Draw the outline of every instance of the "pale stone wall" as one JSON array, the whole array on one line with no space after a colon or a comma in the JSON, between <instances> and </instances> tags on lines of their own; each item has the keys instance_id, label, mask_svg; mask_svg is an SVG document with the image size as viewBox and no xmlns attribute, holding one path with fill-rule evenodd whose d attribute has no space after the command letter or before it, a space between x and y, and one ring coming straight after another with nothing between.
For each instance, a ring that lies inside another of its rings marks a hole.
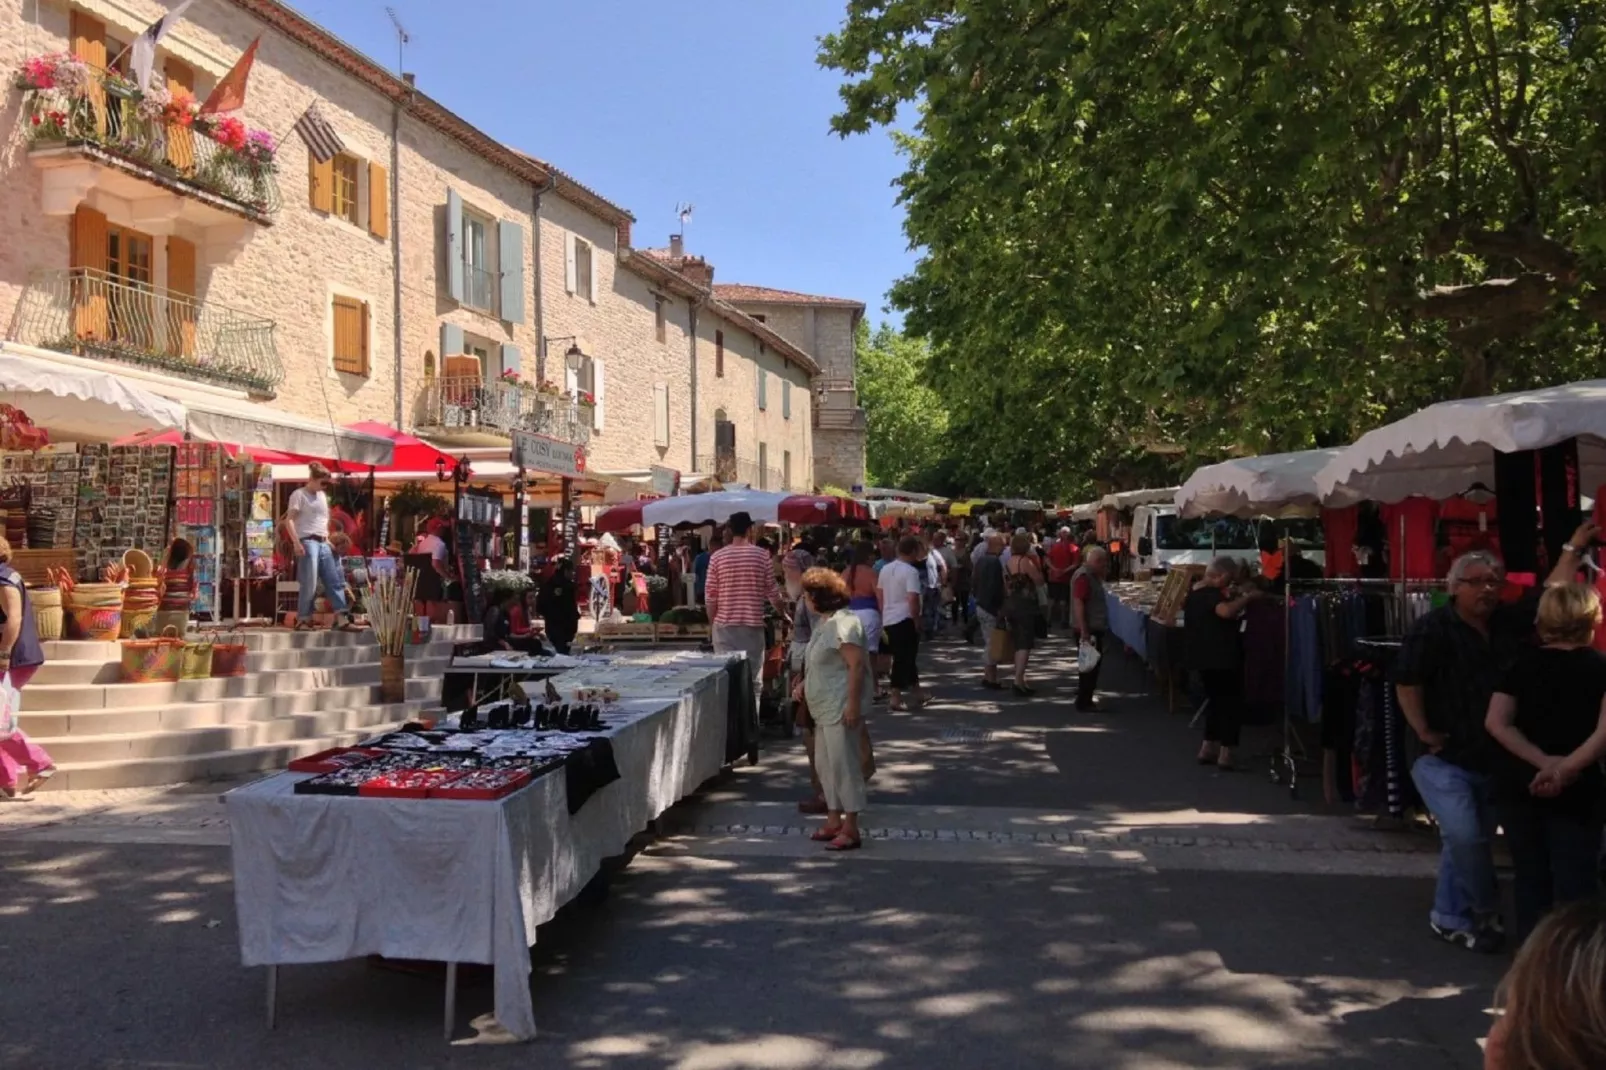
<instances>
[{"instance_id":1,"label":"pale stone wall","mask_svg":"<svg viewBox=\"0 0 1606 1070\"><path fill-rule=\"evenodd\" d=\"M791 487L805 492L812 488L814 465L811 392L808 374L760 342L748 329L706 307L699 316L698 367L698 457L707 458L714 456L714 424L721 410L736 426L736 456L744 462L759 463L759 443L767 444L767 467L783 473L785 454L791 452ZM767 407L761 411L758 406L758 369L768 372ZM724 376L716 375L716 331L724 334ZM781 381L791 382L791 418L785 419Z\"/></svg>"},{"instance_id":2,"label":"pale stone wall","mask_svg":"<svg viewBox=\"0 0 1606 1070\"><path fill-rule=\"evenodd\" d=\"M312 212L309 204L307 151L299 139L290 134L280 150L278 179L284 204L271 225L242 224L250 233L232 262L224 262L210 234L181 222L173 232L197 243L197 290L200 298L276 324L275 342L286 375L272 406L322 420L394 419L395 396L391 251L389 243L349 223ZM194 4L158 53L158 71L169 54L195 67L197 95L203 97L255 36L263 35L242 116L249 126L282 135L313 100L354 152L389 166L390 105L361 84L227 4ZM0 173L0 216L7 230L0 254L0 314L7 318L30 272L68 268L70 217L44 217L39 209L41 182L23 147L11 137ZM42 0L36 24L31 0L0 0L0 63L8 77L29 55L69 49L67 8ZM370 304L370 376L337 375L332 369L332 293L363 299ZM108 34L129 41L167 7L145 0L87 0L79 6L107 23ZM153 233L155 283L166 284L165 245L159 226L139 226L108 211L111 220ZM15 130L21 94L11 90L0 123Z\"/></svg>"},{"instance_id":3,"label":"pale stone wall","mask_svg":"<svg viewBox=\"0 0 1606 1070\"><path fill-rule=\"evenodd\" d=\"M817 485L829 485L848 490L865 484L866 449L865 434L861 431L816 429L814 433L815 477Z\"/></svg>"},{"instance_id":4,"label":"pale stone wall","mask_svg":"<svg viewBox=\"0 0 1606 1070\"><path fill-rule=\"evenodd\" d=\"M595 217L553 192L543 197L540 226L546 336L555 340L575 335L583 352L601 362L603 429L592 434L587 463L593 471L636 471L658 464L691 472L689 322L686 301L667 296L665 342L656 341L653 285L617 262L617 231L612 223ZM592 244L595 300L588 294L567 292L567 257L569 235ZM668 387L670 424L669 447L655 446L654 387L660 383ZM571 342L552 341L547 376L562 385L565 353Z\"/></svg>"}]
</instances>

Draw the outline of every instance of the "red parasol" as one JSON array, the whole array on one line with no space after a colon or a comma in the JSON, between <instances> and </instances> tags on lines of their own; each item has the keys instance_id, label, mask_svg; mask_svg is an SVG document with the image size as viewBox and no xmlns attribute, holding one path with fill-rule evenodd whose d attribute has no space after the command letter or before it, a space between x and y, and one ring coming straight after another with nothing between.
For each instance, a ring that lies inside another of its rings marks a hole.
<instances>
[{"instance_id":1,"label":"red parasol","mask_svg":"<svg viewBox=\"0 0 1606 1070\"><path fill-rule=\"evenodd\" d=\"M365 474L373 467L376 472L430 472L436 470L438 460L449 469L455 465L456 459L423 441L380 422L364 421L346 425L344 429L390 440L394 449L392 464L385 466L370 466L352 462L341 462L335 466L335 470L348 473Z\"/></svg>"},{"instance_id":2,"label":"red parasol","mask_svg":"<svg viewBox=\"0 0 1606 1070\"><path fill-rule=\"evenodd\" d=\"M311 460L322 460L261 448L225 444L219 444L231 458L236 458L243 454L260 464L282 464L287 465L304 464ZM173 429L158 433L139 433L114 441L113 446L179 446L186 441L183 432Z\"/></svg>"}]
</instances>

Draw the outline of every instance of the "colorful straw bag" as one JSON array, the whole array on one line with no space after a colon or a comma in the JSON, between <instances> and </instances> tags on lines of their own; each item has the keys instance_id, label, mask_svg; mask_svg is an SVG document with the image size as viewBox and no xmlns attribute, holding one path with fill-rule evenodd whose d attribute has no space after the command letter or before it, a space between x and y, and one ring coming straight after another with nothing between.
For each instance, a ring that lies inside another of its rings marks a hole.
<instances>
[{"instance_id":1,"label":"colorful straw bag","mask_svg":"<svg viewBox=\"0 0 1606 1070\"><path fill-rule=\"evenodd\" d=\"M164 636L159 638L126 640L122 641L121 668L123 681L132 683L173 682L179 678L186 645L175 636Z\"/></svg>"},{"instance_id":2,"label":"colorful straw bag","mask_svg":"<svg viewBox=\"0 0 1606 1070\"><path fill-rule=\"evenodd\" d=\"M209 638L201 641L187 641L183 643L180 673L180 679L190 680L210 678L212 674L215 645L213 640Z\"/></svg>"},{"instance_id":3,"label":"colorful straw bag","mask_svg":"<svg viewBox=\"0 0 1606 1070\"><path fill-rule=\"evenodd\" d=\"M227 641L218 641L213 646L211 668L211 675L215 678L244 676L246 672L248 648L242 637L236 634L230 634Z\"/></svg>"}]
</instances>

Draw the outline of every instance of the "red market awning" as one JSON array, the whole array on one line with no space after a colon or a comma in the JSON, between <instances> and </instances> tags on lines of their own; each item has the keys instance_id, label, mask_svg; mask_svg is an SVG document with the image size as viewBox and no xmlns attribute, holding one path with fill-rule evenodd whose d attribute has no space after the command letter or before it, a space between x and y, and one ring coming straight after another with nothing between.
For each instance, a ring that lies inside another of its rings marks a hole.
<instances>
[{"instance_id":1,"label":"red market awning","mask_svg":"<svg viewBox=\"0 0 1606 1070\"><path fill-rule=\"evenodd\" d=\"M689 495L625 503L606 510L597 517L595 527L600 532L624 532L635 526L648 527L664 524L674 527L697 527L706 524L724 524L734 513L745 512L757 523L783 523L801 526L866 523L869 519L867 508L859 501L831 496L797 495L748 490Z\"/></svg>"},{"instance_id":2,"label":"red market awning","mask_svg":"<svg viewBox=\"0 0 1606 1070\"><path fill-rule=\"evenodd\" d=\"M456 459L420 439L379 422L365 421L346 425L344 429L390 441L395 449L390 465L373 466L352 462L342 462L334 466L335 470L355 474L366 474L372 466L375 471L420 472L435 471L439 461L449 470L455 465Z\"/></svg>"},{"instance_id":3,"label":"red market awning","mask_svg":"<svg viewBox=\"0 0 1606 1070\"><path fill-rule=\"evenodd\" d=\"M259 464L283 464L288 465L305 464L313 460L325 460L280 452L263 448L245 447L229 443L220 443L221 447L232 458L238 458L242 453ZM175 429L162 432L139 433L116 441L112 445L125 446L178 446L187 442L184 433Z\"/></svg>"}]
</instances>

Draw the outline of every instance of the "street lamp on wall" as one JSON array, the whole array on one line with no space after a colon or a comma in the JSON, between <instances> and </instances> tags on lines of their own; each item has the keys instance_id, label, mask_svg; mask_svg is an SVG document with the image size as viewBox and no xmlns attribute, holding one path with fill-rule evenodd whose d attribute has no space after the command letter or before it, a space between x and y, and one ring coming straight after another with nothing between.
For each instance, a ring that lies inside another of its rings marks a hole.
<instances>
[{"instance_id":1,"label":"street lamp on wall","mask_svg":"<svg viewBox=\"0 0 1606 1070\"><path fill-rule=\"evenodd\" d=\"M545 380L547 366L553 344L566 342L570 344L564 354L566 369L578 373L584 363L585 355L579 344L577 336L561 336L557 337L543 337L541 349L539 376Z\"/></svg>"}]
</instances>

